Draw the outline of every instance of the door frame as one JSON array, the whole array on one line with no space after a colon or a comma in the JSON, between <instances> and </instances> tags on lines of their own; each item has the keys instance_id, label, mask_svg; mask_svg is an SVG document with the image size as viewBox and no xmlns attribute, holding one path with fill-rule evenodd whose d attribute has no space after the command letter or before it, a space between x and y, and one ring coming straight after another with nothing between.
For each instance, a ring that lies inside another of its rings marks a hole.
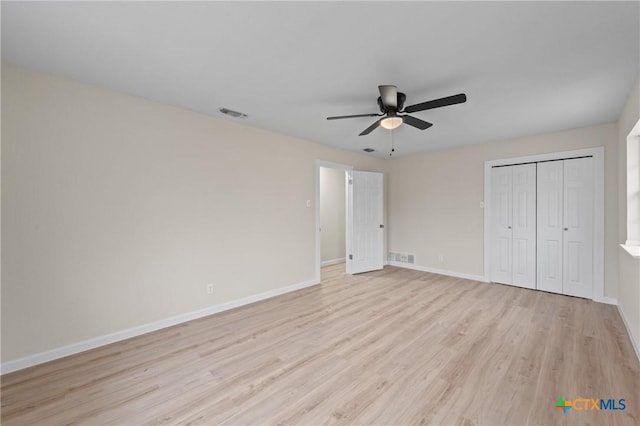
<instances>
[{"instance_id":1,"label":"door frame","mask_svg":"<svg viewBox=\"0 0 640 426\"><path fill-rule=\"evenodd\" d=\"M345 171L345 240L345 253L346 273L351 275L351 261L348 254L351 252L352 220L352 206L351 187L348 183L351 177L354 166L321 160L316 160L316 173L315 210L315 242L316 246L315 277L316 281L320 283L321 277L321 246L320 223L320 168L322 167Z\"/></svg>"},{"instance_id":2,"label":"door frame","mask_svg":"<svg viewBox=\"0 0 640 426\"><path fill-rule=\"evenodd\" d=\"M593 300L597 302L615 304L615 300L604 295L604 168L604 147L598 147L559 152L541 154L485 161L484 168L484 278L485 282L491 282L491 246L490 242L491 236L491 168L495 166L514 165L513 164L567 159L574 157L593 156L594 198L593 246L594 250L593 257Z\"/></svg>"}]
</instances>

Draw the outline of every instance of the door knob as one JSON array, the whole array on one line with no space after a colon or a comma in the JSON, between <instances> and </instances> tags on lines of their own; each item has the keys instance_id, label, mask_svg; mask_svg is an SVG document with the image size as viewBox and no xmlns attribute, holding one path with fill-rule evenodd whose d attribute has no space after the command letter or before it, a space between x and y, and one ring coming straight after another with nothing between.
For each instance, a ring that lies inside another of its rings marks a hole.
<instances>
[{"instance_id":1,"label":"door knob","mask_svg":"<svg viewBox=\"0 0 640 426\"><path fill-rule=\"evenodd\" d=\"M508 226L508 229L512 229L512 227L510 226Z\"/></svg>"},{"instance_id":2,"label":"door knob","mask_svg":"<svg viewBox=\"0 0 640 426\"><path fill-rule=\"evenodd\" d=\"M567 229L565 226L564 231L568 231L568 227Z\"/></svg>"}]
</instances>

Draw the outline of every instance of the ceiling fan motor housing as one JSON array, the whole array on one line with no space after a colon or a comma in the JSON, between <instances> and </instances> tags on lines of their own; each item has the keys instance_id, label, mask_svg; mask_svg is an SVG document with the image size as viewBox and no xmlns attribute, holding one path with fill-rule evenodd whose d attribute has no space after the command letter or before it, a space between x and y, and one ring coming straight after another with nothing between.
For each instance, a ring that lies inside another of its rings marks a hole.
<instances>
[{"instance_id":1,"label":"ceiling fan motor housing","mask_svg":"<svg viewBox=\"0 0 640 426\"><path fill-rule=\"evenodd\" d=\"M404 93L398 92L397 95L397 107L396 112L402 111L406 99L406 95ZM382 102L382 98L378 96L377 102L382 113L386 113L390 112L389 110L385 109L385 108Z\"/></svg>"}]
</instances>

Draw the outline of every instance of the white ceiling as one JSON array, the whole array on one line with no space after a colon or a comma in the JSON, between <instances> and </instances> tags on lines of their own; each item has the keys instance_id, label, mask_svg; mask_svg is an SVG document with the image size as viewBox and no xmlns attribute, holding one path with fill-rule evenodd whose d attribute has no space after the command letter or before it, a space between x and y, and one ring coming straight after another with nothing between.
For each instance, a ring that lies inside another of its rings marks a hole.
<instances>
[{"instance_id":1,"label":"white ceiling","mask_svg":"<svg viewBox=\"0 0 640 426\"><path fill-rule=\"evenodd\" d=\"M397 156L616 121L640 68L640 2L348 2L202 2L18 3L2 2L2 60L215 116L221 106L249 114L243 123L354 151L369 147L376 149L375 156L388 157L391 131L380 128L367 136L357 136L374 118L327 121L326 116L377 112L378 84L394 84L407 95L407 105L463 92L469 97L467 103L413 114L435 125L423 132L405 125L394 131Z\"/></svg>"}]
</instances>

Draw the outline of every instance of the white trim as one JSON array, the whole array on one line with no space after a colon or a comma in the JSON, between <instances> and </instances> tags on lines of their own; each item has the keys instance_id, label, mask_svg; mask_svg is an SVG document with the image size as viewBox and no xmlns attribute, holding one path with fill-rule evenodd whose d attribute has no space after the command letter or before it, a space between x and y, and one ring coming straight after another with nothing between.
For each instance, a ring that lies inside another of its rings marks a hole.
<instances>
[{"instance_id":1,"label":"white trim","mask_svg":"<svg viewBox=\"0 0 640 426\"><path fill-rule=\"evenodd\" d=\"M628 240L626 244L620 244L620 245L629 255L635 259L640 259L640 245L634 244L633 245L629 244Z\"/></svg>"},{"instance_id":2,"label":"white trim","mask_svg":"<svg viewBox=\"0 0 640 426\"><path fill-rule=\"evenodd\" d=\"M484 228L483 235L484 277L484 281L491 282L491 275L490 270L491 266L490 257L490 248L491 244L490 239L491 233L491 228L490 224L491 218L490 200L492 195L491 192L491 173L492 165L487 161L485 161L484 168L484 194L482 203L483 209L483 220Z\"/></svg>"},{"instance_id":3,"label":"white trim","mask_svg":"<svg viewBox=\"0 0 640 426\"><path fill-rule=\"evenodd\" d=\"M617 299L616 298L608 297L605 296L600 298L595 298L593 299L595 302L607 304L612 305L617 305L618 303Z\"/></svg>"},{"instance_id":4,"label":"white trim","mask_svg":"<svg viewBox=\"0 0 640 426\"><path fill-rule=\"evenodd\" d=\"M623 310L622 306L619 304L617 305L618 311L622 319L633 347L637 357L640 362L640 345L635 339L626 317Z\"/></svg>"},{"instance_id":5,"label":"white trim","mask_svg":"<svg viewBox=\"0 0 640 426\"><path fill-rule=\"evenodd\" d=\"M593 300L605 299L604 278L604 259L605 237L604 225L605 221L604 179L605 181L604 170L605 157L604 147L590 149L593 151L594 171L594 238L593 242L594 246L593 261L594 259L593 272Z\"/></svg>"},{"instance_id":6,"label":"white trim","mask_svg":"<svg viewBox=\"0 0 640 426\"><path fill-rule=\"evenodd\" d=\"M346 171L345 176L345 183L346 187L345 198L345 204L346 208L345 215L345 221L346 229L345 233L346 241L346 273L351 275L352 271L353 236L353 184L352 186L353 178L353 169L351 169Z\"/></svg>"},{"instance_id":7,"label":"white trim","mask_svg":"<svg viewBox=\"0 0 640 426\"><path fill-rule=\"evenodd\" d=\"M354 166L321 160L316 160L315 209L315 218L316 228L315 226L316 247L315 276L317 281L320 282L321 253L320 218L320 167L336 169L345 171L345 182L346 188L345 193L346 199L345 210L345 245L347 257L351 249L351 226L349 213L352 207L349 203L349 199L351 186L347 184ZM351 262L346 259L346 272L351 274Z\"/></svg>"},{"instance_id":8,"label":"white trim","mask_svg":"<svg viewBox=\"0 0 640 426\"><path fill-rule=\"evenodd\" d=\"M308 281L268 291L195 311L182 314L154 322L105 335L21 358L0 364L0 374L5 374L54 360L116 342L193 320L239 307L319 284L317 279Z\"/></svg>"},{"instance_id":9,"label":"white trim","mask_svg":"<svg viewBox=\"0 0 640 426\"><path fill-rule=\"evenodd\" d=\"M491 167L509 165L521 163L536 162L556 160L585 156L591 156L604 153L604 147L594 147L592 148L587 148L569 151L557 152L525 156L519 157L490 160L485 161L485 166L488 162Z\"/></svg>"},{"instance_id":10,"label":"white trim","mask_svg":"<svg viewBox=\"0 0 640 426\"><path fill-rule=\"evenodd\" d=\"M342 257L344 258L338 258L321 262L321 267L337 264L346 262L346 258Z\"/></svg>"},{"instance_id":11,"label":"white trim","mask_svg":"<svg viewBox=\"0 0 640 426\"><path fill-rule=\"evenodd\" d=\"M592 156L594 160L594 226L593 289L593 300L598 301L606 299L604 295L604 153L604 147L595 147L576 150L519 157L485 161L484 174L484 276L483 281L491 282L490 265L490 239L491 231L490 227L491 173L491 167L512 164L556 160L584 156Z\"/></svg>"},{"instance_id":12,"label":"white trim","mask_svg":"<svg viewBox=\"0 0 640 426\"><path fill-rule=\"evenodd\" d=\"M439 269L423 266L412 264L402 263L404 262L389 261L387 265L403 268L432 273L442 275L471 280L477 281L486 282L484 276L457 272L453 271Z\"/></svg>"}]
</instances>

